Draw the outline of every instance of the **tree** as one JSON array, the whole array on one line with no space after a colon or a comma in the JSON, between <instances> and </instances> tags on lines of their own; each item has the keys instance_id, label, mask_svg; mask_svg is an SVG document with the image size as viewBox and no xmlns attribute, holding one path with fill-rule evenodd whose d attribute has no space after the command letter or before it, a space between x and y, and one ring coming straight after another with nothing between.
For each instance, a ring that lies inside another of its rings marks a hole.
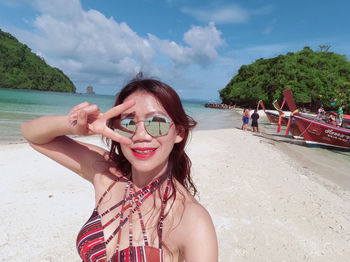
<instances>
[{"instance_id":1,"label":"tree","mask_svg":"<svg viewBox=\"0 0 350 262\"><path fill-rule=\"evenodd\" d=\"M20 42L14 37L11 34L4 32L0 28L0 88L25 89L47 90L61 92L75 92L76 88L70 79L59 69L47 65L43 59L32 52L30 48Z\"/></svg>"},{"instance_id":2,"label":"tree","mask_svg":"<svg viewBox=\"0 0 350 262\"><path fill-rule=\"evenodd\" d=\"M320 45L319 48L320 48L320 52L328 52L331 46L329 45Z\"/></svg>"},{"instance_id":3,"label":"tree","mask_svg":"<svg viewBox=\"0 0 350 262\"><path fill-rule=\"evenodd\" d=\"M349 84L344 84L350 82L350 63L345 56L330 52L328 46L321 52L314 52L310 47L306 47L300 51L295 53L289 53L268 59L259 59L249 65L244 65L238 70L238 74L233 77L226 87L219 91L220 97L224 103L228 104L233 103L242 106L253 106L261 99L267 107L271 107L272 103L276 99L280 101L283 99L282 91L286 88L291 88L297 105L302 106L311 106L315 110L321 103L327 109L332 109L331 102L336 98L337 106L342 103L350 104L350 91Z\"/></svg>"}]
</instances>

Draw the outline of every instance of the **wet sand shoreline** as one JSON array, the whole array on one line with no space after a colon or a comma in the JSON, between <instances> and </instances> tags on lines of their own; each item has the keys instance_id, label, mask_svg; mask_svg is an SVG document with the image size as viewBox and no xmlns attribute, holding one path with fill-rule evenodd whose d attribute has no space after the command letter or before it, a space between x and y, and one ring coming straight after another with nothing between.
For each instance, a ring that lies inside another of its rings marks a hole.
<instances>
[{"instance_id":1,"label":"wet sand shoreline","mask_svg":"<svg viewBox=\"0 0 350 262\"><path fill-rule=\"evenodd\" d=\"M307 146L303 140L295 139L290 136L283 136L285 129L283 126L279 135L276 133L277 127L272 125L267 122L265 117L261 126L262 131L259 135L269 140L279 150L280 150L299 163L304 169L308 169L318 175L335 183L339 186L344 188L350 190L350 151L338 150L316 147Z\"/></svg>"}]
</instances>

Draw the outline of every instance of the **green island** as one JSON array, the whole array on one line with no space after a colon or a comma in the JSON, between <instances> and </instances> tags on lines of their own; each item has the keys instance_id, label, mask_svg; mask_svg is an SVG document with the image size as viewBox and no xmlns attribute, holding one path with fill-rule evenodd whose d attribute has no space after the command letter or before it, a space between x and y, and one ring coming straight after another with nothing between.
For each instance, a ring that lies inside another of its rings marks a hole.
<instances>
[{"instance_id":1,"label":"green island","mask_svg":"<svg viewBox=\"0 0 350 262\"><path fill-rule=\"evenodd\" d=\"M59 69L48 65L44 60L44 59L33 53L29 47L19 42L15 37L10 34L5 32L0 29L0 88L21 89L30 89L46 91L67 92L76 93L76 87L68 77Z\"/></svg>"},{"instance_id":2,"label":"green island","mask_svg":"<svg viewBox=\"0 0 350 262\"><path fill-rule=\"evenodd\" d=\"M249 65L244 65L240 67L238 74L233 77L226 87L219 91L220 97L223 103L229 105L236 105L242 107L254 107L259 100L263 100L266 107L271 108L274 100L282 101L283 97L282 91L288 87L292 90L295 101L298 106L305 107L314 110L322 104L325 109L337 108L342 103L346 103L348 108L350 103L350 61L343 55L337 54L329 51L330 46L320 46L320 50L316 52L309 47L305 47L300 51L292 54L292 52L269 59L259 59Z\"/></svg>"}]
</instances>

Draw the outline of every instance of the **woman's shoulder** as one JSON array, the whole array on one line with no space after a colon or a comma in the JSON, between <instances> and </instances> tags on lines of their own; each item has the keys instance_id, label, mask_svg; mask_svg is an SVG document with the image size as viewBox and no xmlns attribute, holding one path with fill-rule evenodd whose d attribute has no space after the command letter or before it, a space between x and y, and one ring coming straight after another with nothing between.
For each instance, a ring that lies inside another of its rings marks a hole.
<instances>
[{"instance_id":1,"label":"woman's shoulder","mask_svg":"<svg viewBox=\"0 0 350 262\"><path fill-rule=\"evenodd\" d=\"M95 197L96 203L98 202L103 195L107 192L123 192L123 190L128 180L125 176L123 176L121 172L115 167L112 165L104 171L97 173L94 177L93 184L95 193Z\"/></svg>"},{"instance_id":2,"label":"woman's shoulder","mask_svg":"<svg viewBox=\"0 0 350 262\"><path fill-rule=\"evenodd\" d=\"M203 225L208 223L212 223L212 221L209 213L206 208L201 205L196 199L191 200L190 199L186 201L184 211L183 217L184 225L189 225L190 227L197 226L202 227L199 225Z\"/></svg>"},{"instance_id":3,"label":"woman's shoulder","mask_svg":"<svg viewBox=\"0 0 350 262\"><path fill-rule=\"evenodd\" d=\"M95 177L94 180L94 185L97 186L101 187L105 187L110 184L115 182L122 183L126 183L129 179L125 176L123 174L113 163L114 162L106 160L104 167L102 172L98 172Z\"/></svg>"},{"instance_id":4,"label":"woman's shoulder","mask_svg":"<svg viewBox=\"0 0 350 262\"><path fill-rule=\"evenodd\" d=\"M198 202L196 198L192 196L192 195L185 187L181 185L177 185L177 197L177 201L182 207L183 212L182 217L182 222L184 226L188 225L192 225L192 223L197 221L200 220L205 223L208 222L212 223L211 222L211 218L208 211Z\"/></svg>"},{"instance_id":5,"label":"woman's shoulder","mask_svg":"<svg viewBox=\"0 0 350 262\"><path fill-rule=\"evenodd\" d=\"M173 232L173 238L174 242L185 255L187 258L196 258L196 260L205 261L216 261L217 253L217 242L215 228L210 215L206 208L199 203L196 199L189 194L184 197L183 207L180 222ZM207 250L203 253L201 250L203 246L208 246Z\"/></svg>"}]
</instances>

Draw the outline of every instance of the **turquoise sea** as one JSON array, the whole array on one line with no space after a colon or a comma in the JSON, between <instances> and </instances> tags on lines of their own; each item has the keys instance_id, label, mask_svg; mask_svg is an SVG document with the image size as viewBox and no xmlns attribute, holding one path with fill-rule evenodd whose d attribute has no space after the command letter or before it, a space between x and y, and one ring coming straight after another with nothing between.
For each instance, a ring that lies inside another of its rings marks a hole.
<instances>
[{"instance_id":1,"label":"turquoise sea","mask_svg":"<svg viewBox=\"0 0 350 262\"><path fill-rule=\"evenodd\" d=\"M17 143L25 141L21 134L21 124L26 121L43 115L62 114L67 114L73 106L85 101L98 105L103 112L112 107L115 97L110 95L98 95L76 94L24 90L0 89L0 146L9 143ZM350 152L340 152L336 150L329 150L318 148L307 148L303 142L291 139L290 137L283 136L284 130L278 136L276 133L276 126L271 125L266 118L259 119L259 128L262 132L257 136L264 136L266 142L272 144L288 154L299 162L301 161L303 168L307 168L329 179L346 188L350 188L350 177L348 171L350 167ZM241 128L241 115L235 110L228 110L205 108L204 105L206 101L201 102L195 101L184 100L183 103L186 113L194 118L199 123L195 130L230 128ZM315 164L313 163L324 163L321 165Z\"/></svg>"},{"instance_id":2,"label":"turquoise sea","mask_svg":"<svg viewBox=\"0 0 350 262\"><path fill-rule=\"evenodd\" d=\"M23 141L20 128L22 123L34 118L45 115L58 115L67 114L72 107L82 102L87 101L93 104L97 104L103 112L112 107L116 96L108 95L99 95L77 94L66 93L48 92L29 90L0 89L0 144ZM186 113L194 118L198 123L197 129L213 129L239 127L241 120L241 116L231 110L223 110L204 108L205 101L201 102L188 100L182 100Z\"/></svg>"}]
</instances>

